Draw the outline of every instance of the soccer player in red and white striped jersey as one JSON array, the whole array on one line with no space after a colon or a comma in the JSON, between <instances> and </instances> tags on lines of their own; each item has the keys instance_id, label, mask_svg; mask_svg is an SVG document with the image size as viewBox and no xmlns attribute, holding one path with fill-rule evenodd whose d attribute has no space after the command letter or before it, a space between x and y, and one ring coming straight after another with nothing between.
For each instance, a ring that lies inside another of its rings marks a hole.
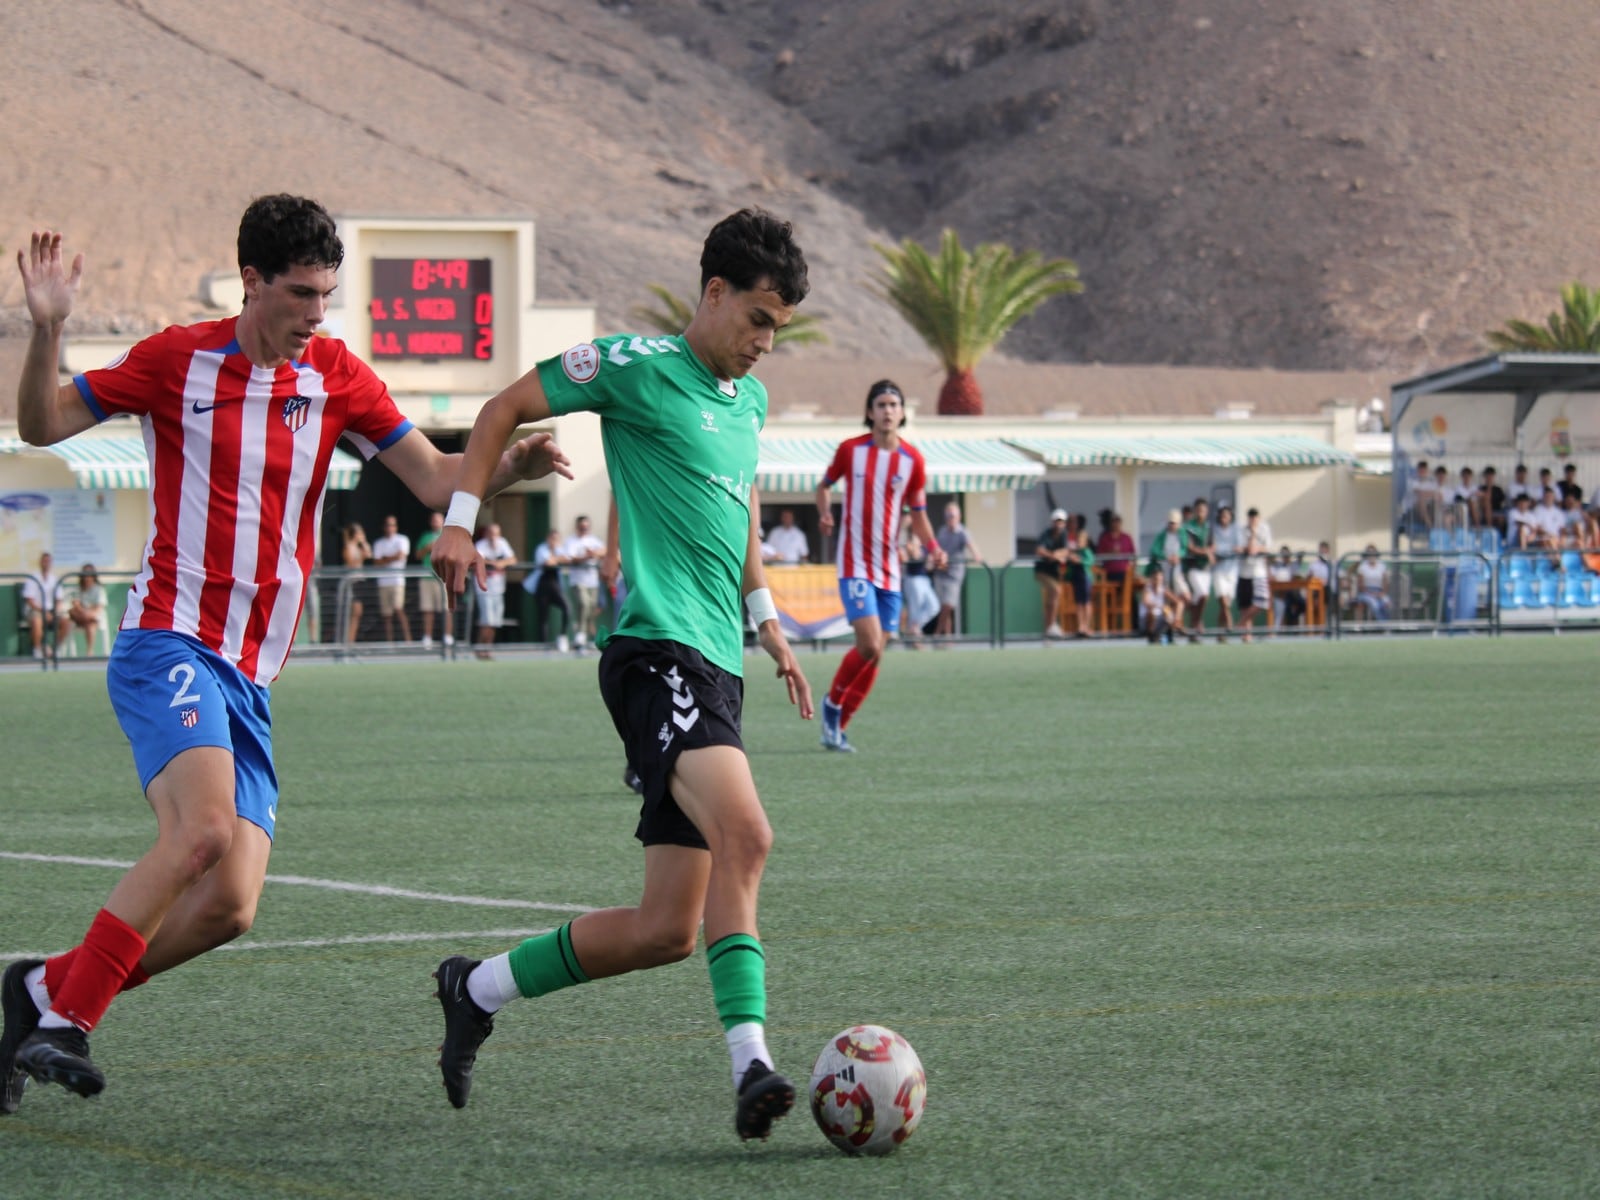
<instances>
[{"instance_id":1,"label":"soccer player in red and white striped jersey","mask_svg":"<svg viewBox=\"0 0 1600 1200\"><path fill-rule=\"evenodd\" d=\"M837 561L841 599L855 634L855 644L844 657L823 704L822 746L830 751L854 751L844 731L874 684L888 637L898 631L901 610L899 532L902 510L910 508L912 527L929 549L930 566L941 567L944 557L926 513L926 470L921 453L899 435L906 420L903 393L892 380L879 380L867 393L864 424L872 431L842 442L815 493L822 535L831 535L835 525L830 489L838 479L845 483Z\"/></svg>"},{"instance_id":2,"label":"soccer player in red and white striped jersey","mask_svg":"<svg viewBox=\"0 0 1600 1200\"><path fill-rule=\"evenodd\" d=\"M247 931L264 883L278 799L267 688L289 654L311 569L328 466L337 440L346 435L368 458L378 456L424 503L442 510L449 502L461 455L444 455L404 418L380 380L339 341L317 337L344 253L333 220L321 206L305 198L276 194L252 202L239 225L238 252L246 304L238 317L155 333L107 367L56 385L62 330L82 278L83 256L64 268L60 233L36 232L17 258L33 329L18 390L18 432L33 445L50 446L118 413L138 416L150 462L152 527L107 669L108 691L158 822L156 844L117 883L78 947L48 960L13 962L0 980L5 1022L0 1042L0 1113L16 1110L25 1074L92 1096L105 1080L89 1058L87 1036L117 994ZM523 439L504 454L489 489L567 469L565 455L543 434Z\"/></svg>"}]
</instances>

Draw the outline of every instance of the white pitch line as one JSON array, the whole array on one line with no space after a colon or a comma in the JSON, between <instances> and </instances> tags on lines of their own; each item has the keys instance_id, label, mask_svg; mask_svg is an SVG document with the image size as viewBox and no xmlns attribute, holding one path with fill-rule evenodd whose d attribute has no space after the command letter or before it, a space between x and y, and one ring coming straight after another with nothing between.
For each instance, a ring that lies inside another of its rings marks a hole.
<instances>
[{"instance_id":1,"label":"white pitch line","mask_svg":"<svg viewBox=\"0 0 1600 1200\"><path fill-rule=\"evenodd\" d=\"M309 877L268 874L265 879L269 883L311 887L379 896L459 904L468 906L581 913L593 911L592 906L448 894ZM100 858L0 851L0 858L34 862L102 867L126 870L133 866L132 862Z\"/></svg>"}]
</instances>

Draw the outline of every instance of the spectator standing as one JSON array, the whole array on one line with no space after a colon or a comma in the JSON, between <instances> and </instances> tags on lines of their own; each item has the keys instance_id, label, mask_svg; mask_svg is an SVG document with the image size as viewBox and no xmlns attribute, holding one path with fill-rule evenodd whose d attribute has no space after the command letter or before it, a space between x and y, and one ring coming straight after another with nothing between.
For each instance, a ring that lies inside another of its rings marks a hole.
<instances>
[{"instance_id":1,"label":"spectator standing","mask_svg":"<svg viewBox=\"0 0 1600 1200\"><path fill-rule=\"evenodd\" d=\"M346 570L358 571L364 568L372 556L372 548L360 523L350 523L343 527L342 534L341 561ZM349 643L356 643L365 606L361 598L365 580L351 580L349 595L349 611L345 641Z\"/></svg>"},{"instance_id":2,"label":"spectator standing","mask_svg":"<svg viewBox=\"0 0 1600 1200\"><path fill-rule=\"evenodd\" d=\"M70 621L84 635L85 655L93 654L95 638L103 623L106 598L104 589L99 582L97 572L93 563L85 563L79 576L76 594L70 601L68 613Z\"/></svg>"},{"instance_id":3,"label":"spectator standing","mask_svg":"<svg viewBox=\"0 0 1600 1200\"><path fill-rule=\"evenodd\" d=\"M794 512L790 509L782 509L779 514L779 523L765 539L774 552L773 561L781 565L795 565L809 561L809 545L805 532L797 526Z\"/></svg>"},{"instance_id":4,"label":"spectator standing","mask_svg":"<svg viewBox=\"0 0 1600 1200\"><path fill-rule=\"evenodd\" d=\"M1212 573L1212 582L1217 603L1221 631L1219 641L1226 641L1233 625L1234 603L1237 596L1242 552L1245 539L1245 529L1235 521L1232 507L1224 504L1218 510L1212 536L1212 546L1215 564Z\"/></svg>"},{"instance_id":5,"label":"spectator standing","mask_svg":"<svg viewBox=\"0 0 1600 1200\"><path fill-rule=\"evenodd\" d=\"M566 576L577 602L577 614L574 623L574 641L580 652L596 638L600 599L600 582L599 565L606 553L606 544L593 534L589 516L581 515L575 519L573 535L567 539L561 550L567 564Z\"/></svg>"},{"instance_id":6,"label":"spectator standing","mask_svg":"<svg viewBox=\"0 0 1600 1200\"><path fill-rule=\"evenodd\" d=\"M1482 473L1480 510L1483 524L1494 528L1503 535L1506 531L1507 517L1506 509L1507 497L1505 489L1499 486L1496 468L1492 465L1487 465Z\"/></svg>"},{"instance_id":7,"label":"spectator standing","mask_svg":"<svg viewBox=\"0 0 1600 1200\"><path fill-rule=\"evenodd\" d=\"M1271 553L1272 532L1269 525L1261 516L1259 509L1253 507L1248 510L1246 523L1242 532L1240 578L1237 585L1237 599L1242 642L1253 642L1253 626L1257 613L1265 609L1270 601L1269 557Z\"/></svg>"},{"instance_id":8,"label":"spectator standing","mask_svg":"<svg viewBox=\"0 0 1600 1200\"><path fill-rule=\"evenodd\" d=\"M1160 570L1163 576L1163 592L1174 600L1182 607L1186 603L1187 593L1181 564L1185 548L1185 537L1181 510L1175 508L1168 511L1166 526L1153 539L1148 570Z\"/></svg>"},{"instance_id":9,"label":"spectator standing","mask_svg":"<svg viewBox=\"0 0 1600 1200\"><path fill-rule=\"evenodd\" d=\"M1202 497L1196 499L1192 508L1192 517L1184 523L1185 545L1183 566L1187 591L1186 635L1191 643L1197 643L1203 622L1205 605L1212 592L1211 571L1215 556L1212 547L1212 537L1209 519L1209 502Z\"/></svg>"},{"instance_id":10,"label":"spectator standing","mask_svg":"<svg viewBox=\"0 0 1600 1200\"><path fill-rule=\"evenodd\" d=\"M45 655L44 641L47 630L52 634L55 655L59 655L60 647L69 630L70 622L65 601L60 592L61 581L53 569L53 555L45 551L40 556L37 573L25 578L22 588L22 597L29 626L33 659L43 659Z\"/></svg>"},{"instance_id":11,"label":"spectator standing","mask_svg":"<svg viewBox=\"0 0 1600 1200\"><path fill-rule=\"evenodd\" d=\"M940 605L929 573L927 548L911 526L910 518L902 519L900 550L902 573L902 586L905 608L902 624L902 635L908 648L922 650L924 629L938 618Z\"/></svg>"},{"instance_id":12,"label":"spectator standing","mask_svg":"<svg viewBox=\"0 0 1600 1200\"><path fill-rule=\"evenodd\" d=\"M1354 599L1356 606L1366 610L1369 619L1380 622L1388 620L1390 615L1390 601L1388 593L1388 572L1376 546L1369 544L1364 551L1362 559L1356 566L1353 573L1355 578Z\"/></svg>"},{"instance_id":13,"label":"spectator standing","mask_svg":"<svg viewBox=\"0 0 1600 1200\"><path fill-rule=\"evenodd\" d=\"M397 517L392 514L384 518L382 534L372 548L372 557L375 564L388 569L378 574L377 581L378 606L384 627L384 641L394 642L394 624L397 617L401 628L401 641L409 643L411 636L408 617L405 610L406 580L405 571L411 552L410 538L400 532Z\"/></svg>"},{"instance_id":14,"label":"spectator standing","mask_svg":"<svg viewBox=\"0 0 1600 1200\"><path fill-rule=\"evenodd\" d=\"M1122 517L1108 509L1102 511L1101 516L1104 527L1095 544L1096 556L1106 581L1117 586L1120 591L1126 584L1133 566L1137 548L1133 538L1124 530Z\"/></svg>"},{"instance_id":15,"label":"spectator standing","mask_svg":"<svg viewBox=\"0 0 1600 1200\"><path fill-rule=\"evenodd\" d=\"M1065 636L1059 621L1061 588L1065 579L1069 552L1068 513L1060 508L1051 511L1051 525L1037 539L1034 575L1040 589L1042 614L1045 625L1044 634L1045 638L1061 638Z\"/></svg>"},{"instance_id":16,"label":"spectator standing","mask_svg":"<svg viewBox=\"0 0 1600 1200\"><path fill-rule=\"evenodd\" d=\"M419 536L412 552L412 561L430 568L428 577L419 580L418 604L423 634L422 646L431 650L436 619L440 614L444 614L443 644L448 647L454 644L452 629L453 617L449 612L443 585L432 572L430 557L431 548L443 529L444 515L436 511L430 513L429 528Z\"/></svg>"},{"instance_id":17,"label":"spectator standing","mask_svg":"<svg viewBox=\"0 0 1600 1200\"><path fill-rule=\"evenodd\" d=\"M1085 517L1081 514L1073 514L1068 521L1068 547L1066 585L1071 589L1075 603L1074 621L1076 626L1073 636L1079 640L1091 637L1092 621L1092 570L1094 555Z\"/></svg>"},{"instance_id":18,"label":"spectator standing","mask_svg":"<svg viewBox=\"0 0 1600 1200\"><path fill-rule=\"evenodd\" d=\"M489 647L493 645L498 629L504 621L504 607L506 587L506 569L515 563L516 556L509 542L503 537L501 527L492 522L485 529L482 536L475 544L475 549L484 561L486 571L484 583L476 588L478 606L477 623L477 648L474 655L482 661L493 657Z\"/></svg>"},{"instance_id":19,"label":"spectator standing","mask_svg":"<svg viewBox=\"0 0 1600 1200\"><path fill-rule=\"evenodd\" d=\"M935 633L938 637L949 638L956 634L962 589L967 565L981 563L981 554L962 522L960 506L953 501L945 505L943 522L936 532L936 538L944 559L944 566L931 574L932 582L939 605L938 620Z\"/></svg>"},{"instance_id":20,"label":"spectator standing","mask_svg":"<svg viewBox=\"0 0 1600 1200\"><path fill-rule=\"evenodd\" d=\"M1558 485L1559 492L1563 502L1569 497L1575 498L1581 508L1584 495L1584 490L1577 481L1577 464L1567 463L1563 470L1563 478Z\"/></svg>"},{"instance_id":21,"label":"spectator standing","mask_svg":"<svg viewBox=\"0 0 1600 1200\"><path fill-rule=\"evenodd\" d=\"M552 529L535 551L533 559L534 569L523 581L523 587L533 595L535 604L534 627L531 640L538 642L548 642L548 618L552 608L560 614L560 631L555 640L556 650L564 653L569 649L568 634L571 616L561 577L563 566L570 562L560 532Z\"/></svg>"}]
</instances>

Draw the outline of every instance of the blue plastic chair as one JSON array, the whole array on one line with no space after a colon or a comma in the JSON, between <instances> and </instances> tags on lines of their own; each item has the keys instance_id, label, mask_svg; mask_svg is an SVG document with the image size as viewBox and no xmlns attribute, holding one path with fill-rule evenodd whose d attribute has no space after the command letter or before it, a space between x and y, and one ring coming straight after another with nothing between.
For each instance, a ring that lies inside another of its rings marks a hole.
<instances>
[{"instance_id":1,"label":"blue plastic chair","mask_svg":"<svg viewBox=\"0 0 1600 1200\"><path fill-rule=\"evenodd\" d=\"M1548 574L1537 578L1538 594L1537 603L1541 606L1552 606L1557 605L1561 590L1561 581L1559 577L1553 574Z\"/></svg>"},{"instance_id":2,"label":"blue plastic chair","mask_svg":"<svg viewBox=\"0 0 1600 1200\"><path fill-rule=\"evenodd\" d=\"M1581 603L1582 581L1577 575L1567 575L1562 581L1557 603L1561 607L1578 607Z\"/></svg>"},{"instance_id":3,"label":"blue plastic chair","mask_svg":"<svg viewBox=\"0 0 1600 1200\"><path fill-rule=\"evenodd\" d=\"M1517 585L1523 581L1515 579L1507 575L1501 575L1499 581L1499 604L1502 609L1514 609L1523 607L1523 603L1517 593Z\"/></svg>"},{"instance_id":4,"label":"blue plastic chair","mask_svg":"<svg viewBox=\"0 0 1600 1200\"><path fill-rule=\"evenodd\" d=\"M1580 589L1578 603L1580 607L1592 608L1600 605L1600 577L1592 573L1587 573L1579 578Z\"/></svg>"},{"instance_id":5,"label":"blue plastic chair","mask_svg":"<svg viewBox=\"0 0 1600 1200\"><path fill-rule=\"evenodd\" d=\"M1522 577L1514 580L1514 601L1511 607L1516 608L1524 608L1533 606L1535 600L1534 581L1528 577Z\"/></svg>"},{"instance_id":6,"label":"blue plastic chair","mask_svg":"<svg viewBox=\"0 0 1600 1200\"><path fill-rule=\"evenodd\" d=\"M1451 549L1450 540L1450 531L1442 528L1436 528L1429 531L1429 551L1434 552L1444 552Z\"/></svg>"},{"instance_id":7,"label":"blue plastic chair","mask_svg":"<svg viewBox=\"0 0 1600 1200\"><path fill-rule=\"evenodd\" d=\"M1499 531L1493 527L1487 527L1480 531L1478 550L1492 559L1500 554L1501 545Z\"/></svg>"},{"instance_id":8,"label":"blue plastic chair","mask_svg":"<svg viewBox=\"0 0 1600 1200\"><path fill-rule=\"evenodd\" d=\"M1558 569L1546 555L1539 555L1535 557L1534 570L1535 577L1539 579L1554 578Z\"/></svg>"},{"instance_id":9,"label":"blue plastic chair","mask_svg":"<svg viewBox=\"0 0 1600 1200\"><path fill-rule=\"evenodd\" d=\"M1527 555L1523 553L1514 553L1506 556L1505 571L1513 579L1525 579L1530 577L1532 569Z\"/></svg>"},{"instance_id":10,"label":"blue plastic chair","mask_svg":"<svg viewBox=\"0 0 1600 1200\"><path fill-rule=\"evenodd\" d=\"M1581 574L1584 570L1581 552L1577 550L1567 550L1562 552L1560 559L1561 571L1569 575Z\"/></svg>"},{"instance_id":11,"label":"blue plastic chair","mask_svg":"<svg viewBox=\"0 0 1600 1200\"><path fill-rule=\"evenodd\" d=\"M1458 551L1471 552L1477 550L1477 536L1471 528L1461 527L1455 531L1453 548Z\"/></svg>"}]
</instances>

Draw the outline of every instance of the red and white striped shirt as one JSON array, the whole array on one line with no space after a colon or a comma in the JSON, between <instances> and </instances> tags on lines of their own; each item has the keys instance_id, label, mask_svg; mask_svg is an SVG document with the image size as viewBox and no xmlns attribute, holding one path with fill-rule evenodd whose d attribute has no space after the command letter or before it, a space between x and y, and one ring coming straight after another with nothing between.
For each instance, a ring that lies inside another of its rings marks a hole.
<instances>
[{"instance_id":1,"label":"red and white striped shirt","mask_svg":"<svg viewBox=\"0 0 1600 1200\"><path fill-rule=\"evenodd\" d=\"M902 508L925 509L926 471L921 453L902 439L895 450L876 449L870 432L842 442L823 478L827 486L842 478L846 482L837 558L840 579L863 578L885 590L900 590L898 535Z\"/></svg>"},{"instance_id":2,"label":"red and white striped shirt","mask_svg":"<svg viewBox=\"0 0 1600 1200\"><path fill-rule=\"evenodd\" d=\"M293 643L314 558L327 473L336 442L345 434L368 460L412 429L377 376L336 338L312 338L304 359L269 369L253 366L236 341L236 318L184 327L175 326L145 339L107 367L74 377L79 393L99 421L115 414L138 415L150 464L151 530L120 628L167 629L195 637L260 685L276 679Z\"/></svg>"}]
</instances>

